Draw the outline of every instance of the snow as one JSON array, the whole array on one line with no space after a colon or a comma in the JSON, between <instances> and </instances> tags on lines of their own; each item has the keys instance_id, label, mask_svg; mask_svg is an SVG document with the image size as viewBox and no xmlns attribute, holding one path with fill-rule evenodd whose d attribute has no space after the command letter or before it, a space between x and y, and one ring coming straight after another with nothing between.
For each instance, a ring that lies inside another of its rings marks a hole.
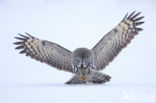
<instances>
[{"instance_id":1,"label":"snow","mask_svg":"<svg viewBox=\"0 0 156 103\"><path fill-rule=\"evenodd\" d=\"M156 2L153 0L108 0L79 0L75 1L71 0L0 0L0 45L1 49L0 54L1 59L0 60L0 103L72 103L115 103L156 103L156 64L155 60L156 56L155 36L156 14ZM51 41L59 44L72 51L78 47L84 47L91 48L108 32L120 22L127 12L131 13L134 10L143 12L140 14L145 16L144 21L146 22L140 27L145 28L117 57L113 62L109 64L103 72L110 75L113 79L111 81L105 84L95 85L96 84L78 85L69 85L63 84L73 76L70 73L56 70L56 69L47 65L18 54L18 51L14 50L15 47L12 43L16 41L13 37L17 36L17 33L22 33L27 32L39 38Z\"/></svg>"}]
</instances>

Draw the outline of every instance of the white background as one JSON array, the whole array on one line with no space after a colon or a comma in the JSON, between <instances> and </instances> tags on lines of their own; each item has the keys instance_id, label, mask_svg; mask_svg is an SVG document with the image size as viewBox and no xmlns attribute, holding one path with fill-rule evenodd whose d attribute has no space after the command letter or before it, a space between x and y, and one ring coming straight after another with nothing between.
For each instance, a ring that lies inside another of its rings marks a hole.
<instances>
[{"instance_id":1,"label":"white background","mask_svg":"<svg viewBox=\"0 0 156 103\"><path fill-rule=\"evenodd\" d=\"M114 103L112 102L121 103L133 103L131 102L140 103L156 103L156 39L156 35L155 31L156 27L156 0L0 0L0 48L1 46L0 55L0 103L76 103ZM79 47L83 47L92 48L103 36L117 25L123 18L128 11L130 13L135 10L138 11L142 11L141 15L145 16L144 20L146 24L140 25L144 30L137 35L135 39L117 56L113 62L109 64L103 72L110 75L112 79L109 83L98 85L81 85L71 86L63 84L73 76L70 73L56 70L56 69L47 65L31 59L23 55L18 54L19 51L14 50L15 45L11 44L16 41L14 38L19 33L27 32L36 37L57 43L72 51ZM123 98L124 92L128 97L128 99Z\"/></svg>"}]
</instances>

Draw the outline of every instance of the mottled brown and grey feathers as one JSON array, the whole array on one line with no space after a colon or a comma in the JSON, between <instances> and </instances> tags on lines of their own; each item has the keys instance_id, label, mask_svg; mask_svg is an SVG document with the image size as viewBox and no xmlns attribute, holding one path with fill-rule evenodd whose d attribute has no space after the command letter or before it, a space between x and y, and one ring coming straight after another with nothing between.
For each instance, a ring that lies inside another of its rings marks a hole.
<instances>
[{"instance_id":1,"label":"mottled brown and grey feathers","mask_svg":"<svg viewBox=\"0 0 156 103\"><path fill-rule=\"evenodd\" d=\"M63 70L74 73L75 75L72 79L67 82L67 84L75 84L91 82L94 83L103 83L108 82L111 78L111 77L107 75L100 72L98 71L104 69L119 53L123 48L127 46L127 45L133 38L137 33L143 29L141 28L137 27L145 22L141 21L144 17L145 16L137 17L140 15L140 11L139 13L135 13L135 11L130 14L131 15L126 14L122 21L114 28L108 33L91 49L83 48L79 48L72 52L55 43L50 42L45 40L41 40L30 35L31 34L26 33L27 35L18 34L21 36L15 38L19 40L20 41L13 43L18 46L15 48L23 51L18 52L37 60L48 64L60 70Z\"/></svg>"},{"instance_id":2,"label":"mottled brown and grey feathers","mask_svg":"<svg viewBox=\"0 0 156 103\"><path fill-rule=\"evenodd\" d=\"M31 34L26 33L27 35L27 36L20 34L19 33L20 37L14 37L19 40L20 40L20 41L13 43L17 45L16 49L20 49L23 50L18 53L25 54L27 55L25 56L30 56L32 58L37 60L48 64L54 67L55 67L60 70L64 70L69 72L73 72L72 66L71 63L71 51L68 50L59 45L45 40L41 40L30 35Z\"/></svg>"},{"instance_id":3,"label":"mottled brown and grey feathers","mask_svg":"<svg viewBox=\"0 0 156 103\"><path fill-rule=\"evenodd\" d=\"M126 15L122 21L113 29L102 38L92 49L95 56L95 65L97 70L101 70L105 68L105 66L109 64L118 54L123 48L127 46L127 45L139 31L143 30L142 28L138 28L138 25L140 25L144 23L143 21L139 21L144 18L144 16L138 17L138 15L142 12L136 13L135 12L135 11L129 15L129 17L127 13Z\"/></svg>"}]
</instances>

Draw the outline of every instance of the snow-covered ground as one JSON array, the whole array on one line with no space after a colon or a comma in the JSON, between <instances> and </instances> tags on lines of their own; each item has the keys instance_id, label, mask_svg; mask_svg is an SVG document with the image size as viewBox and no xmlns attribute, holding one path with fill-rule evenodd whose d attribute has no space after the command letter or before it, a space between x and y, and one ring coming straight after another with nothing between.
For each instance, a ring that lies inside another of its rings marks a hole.
<instances>
[{"instance_id":1,"label":"snow-covered ground","mask_svg":"<svg viewBox=\"0 0 156 103\"><path fill-rule=\"evenodd\" d=\"M156 52L155 39L156 35L155 31L156 25L156 0L0 0L0 48L1 46L0 55L0 103L156 103ZM13 37L17 36L17 33L22 33L27 32L39 38L51 41L59 44L72 51L78 47L84 47L91 48L108 32L120 22L127 12L131 13L134 10L143 12L140 14L145 16L144 21L146 22L141 26L145 30L139 33L139 34L117 57L103 72L112 76L112 80L108 83L100 85L66 85L63 83L70 79L72 74L65 72L56 70L56 69L45 64L41 63L19 54L14 49L15 47L12 43L16 41Z\"/></svg>"}]
</instances>

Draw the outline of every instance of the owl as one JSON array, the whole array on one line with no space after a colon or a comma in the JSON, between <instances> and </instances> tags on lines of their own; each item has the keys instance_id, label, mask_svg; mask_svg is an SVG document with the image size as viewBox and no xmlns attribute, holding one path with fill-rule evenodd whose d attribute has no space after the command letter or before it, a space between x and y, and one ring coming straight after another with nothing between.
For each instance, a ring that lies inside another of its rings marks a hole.
<instances>
[{"instance_id":1,"label":"owl","mask_svg":"<svg viewBox=\"0 0 156 103\"><path fill-rule=\"evenodd\" d=\"M139 16L141 12L136 13L135 11L130 14L127 13L120 23L104 36L94 47L90 49L84 48L78 48L75 50L71 52L71 51L55 43L46 40L42 40L31 35L27 33L24 34L26 35L19 34L19 36L14 38L18 39L19 40L13 44L17 45L18 46L14 49L18 49L22 50L18 53L23 54L43 63L45 63L51 66L57 68L55 69L66 71L74 74L72 78L68 81L67 80L66 84L79 84L94 83L98 84L101 83L105 83L111 80L111 76L108 75L101 72L119 53L122 49L126 47L139 31L142 31L143 29L138 27L138 25L140 25L144 23L144 21L140 21L145 17L143 16Z\"/></svg>"}]
</instances>

